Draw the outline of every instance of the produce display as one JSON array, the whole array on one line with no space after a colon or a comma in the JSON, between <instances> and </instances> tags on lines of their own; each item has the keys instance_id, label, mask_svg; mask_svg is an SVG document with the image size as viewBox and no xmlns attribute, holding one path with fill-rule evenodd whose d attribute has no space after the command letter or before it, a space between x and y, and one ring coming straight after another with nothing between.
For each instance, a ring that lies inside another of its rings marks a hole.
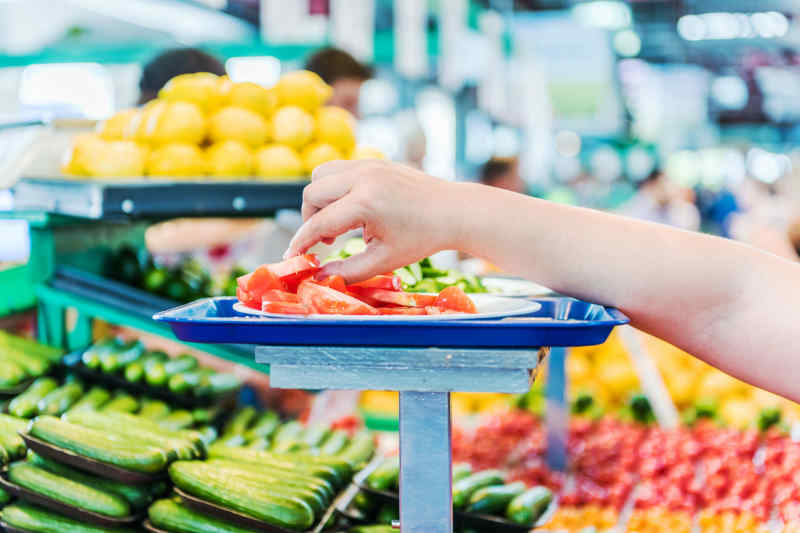
<instances>
[{"instance_id":1,"label":"produce display","mask_svg":"<svg viewBox=\"0 0 800 533\"><path fill-rule=\"evenodd\" d=\"M183 74L175 77L159 92L158 98L139 108L120 111L101 124L95 133L77 136L61 170L68 175L87 177L183 177L248 178L252 176L268 180L292 180L307 176L318 164L337 159L383 158L382 154L372 148L356 146L354 117L342 108L324 105L333 90L320 77L308 70L285 73L274 87L268 88L249 82L232 82L229 78L208 73Z\"/></svg>"},{"instance_id":2,"label":"produce display","mask_svg":"<svg viewBox=\"0 0 800 533\"><path fill-rule=\"evenodd\" d=\"M380 275L348 286L340 276L329 276L323 279L317 277L321 265L314 254L305 254L278 263L262 265L254 271L237 279L237 298L246 307L270 313L294 315L325 314L348 315L435 315L453 313L477 313L475 305L459 286L449 286L436 295L403 292L400 278L393 274Z\"/></svg>"},{"instance_id":3,"label":"produce display","mask_svg":"<svg viewBox=\"0 0 800 533\"><path fill-rule=\"evenodd\" d=\"M484 293L489 292L477 276L462 273L455 270L447 270L436 268L428 257L420 261L395 270L394 274L399 276L404 292L437 293L450 286L457 286L467 293ZM366 244L362 238L354 238L348 240L341 249L327 258L324 262L345 259L362 252L366 249Z\"/></svg>"},{"instance_id":4,"label":"produce display","mask_svg":"<svg viewBox=\"0 0 800 533\"><path fill-rule=\"evenodd\" d=\"M46 374L59 359L63 352L59 350L28 339L12 335L0 330L0 394L13 390L26 381Z\"/></svg>"}]
</instances>

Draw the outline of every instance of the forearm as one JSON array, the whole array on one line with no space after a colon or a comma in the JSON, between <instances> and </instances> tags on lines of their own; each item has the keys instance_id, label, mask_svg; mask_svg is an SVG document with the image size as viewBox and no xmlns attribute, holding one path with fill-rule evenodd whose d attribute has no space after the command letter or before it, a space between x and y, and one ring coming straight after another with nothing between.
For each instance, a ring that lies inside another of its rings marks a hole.
<instances>
[{"instance_id":1,"label":"forearm","mask_svg":"<svg viewBox=\"0 0 800 533\"><path fill-rule=\"evenodd\" d=\"M498 190L472 185L458 185L462 206L468 206L469 217L463 217L456 246L472 254L489 259L505 270L546 285L557 291L593 301L617 306L631 317L633 324L735 374L775 388L776 379L784 378L788 355L786 344L775 340L783 332L785 342L797 327L784 317L800 296L800 267L747 246L717 238L610 215L596 211L559 205ZM758 369L754 378L751 357L756 353L771 369ZM771 292L767 288L782 283L782 290ZM776 386L784 395L792 392Z\"/></svg>"}]
</instances>

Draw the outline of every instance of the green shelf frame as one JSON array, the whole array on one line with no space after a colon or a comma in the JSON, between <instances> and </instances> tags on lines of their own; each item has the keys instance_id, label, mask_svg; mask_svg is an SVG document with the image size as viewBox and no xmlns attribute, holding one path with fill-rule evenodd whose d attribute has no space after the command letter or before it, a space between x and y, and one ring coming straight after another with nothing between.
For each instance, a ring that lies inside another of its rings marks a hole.
<instances>
[{"instance_id":1,"label":"green shelf frame","mask_svg":"<svg viewBox=\"0 0 800 533\"><path fill-rule=\"evenodd\" d=\"M220 344L200 344L183 342L176 338L169 327L145 317L135 315L99 302L42 284L35 289L38 300L37 315L38 333L40 340L50 345L62 347L70 351L81 348L91 342L92 320L100 319L113 324L129 327L170 339L212 355L268 374L270 367L255 362L254 355L243 350ZM72 331L67 331L65 321L65 312L67 308L74 308L78 314L77 321Z\"/></svg>"}]
</instances>

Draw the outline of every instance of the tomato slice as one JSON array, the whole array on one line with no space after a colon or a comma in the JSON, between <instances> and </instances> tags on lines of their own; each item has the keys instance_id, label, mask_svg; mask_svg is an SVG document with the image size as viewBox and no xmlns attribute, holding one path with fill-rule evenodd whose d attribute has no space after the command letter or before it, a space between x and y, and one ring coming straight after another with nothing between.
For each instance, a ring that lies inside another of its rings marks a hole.
<instances>
[{"instance_id":1,"label":"tomato slice","mask_svg":"<svg viewBox=\"0 0 800 533\"><path fill-rule=\"evenodd\" d=\"M239 301L244 305L251 308L256 309L261 309L261 302L259 298L255 298L249 293L245 290L240 287L237 287L236 295Z\"/></svg>"},{"instance_id":2,"label":"tomato slice","mask_svg":"<svg viewBox=\"0 0 800 533\"><path fill-rule=\"evenodd\" d=\"M366 288L351 286L352 291L360 298L364 298L368 302L372 301L378 302L384 305L389 304L404 307L424 307L427 305L434 305L436 300L435 296L413 293L409 293L382 289Z\"/></svg>"},{"instance_id":3,"label":"tomato slice","mask_svg":"<svg viewBox=\"0 0 800 533\"><path fill-rule=\"evenodd\" d=\"M261 297L262 304L266 302L276 302L299 303L299 299L297 295L286 291L280 290L271 289L264 292Z\"/></svg>"},{"instance_id":4,"label":"tomato slice","mask_svg":"<svg viewBox=\"0 0 800 533\"><path fill-rule=\"evenodd\" d=\"M443 289L435 300L435 305L441 309L473 314L478 312L473 302L460 287L454 286Z\"/></svg>"},{"instance_id":5,"label":"tomato slice","mask_svg":"<svg viewBox=\"0 0 800 533\"><path fill-rule=\"evenodd\" d=\"M246 291L247 284L253 273L252 272L247 274L237 277L237 286L242 289Z\"/></svg>"},{"instance_id":6,"label":"tomato slice","mask_svg":"<svg viewBox=\"0 0 800 533\"><path fill-rule=\"evenodd\" d=\"M399 277L394 275L379 275L357 283L352 284L352 287L371 289L381 289L393 291L400 291L402 287L402 283Z\"/></svg>"},{"instance_id":7,"label":"tomato slice","mask_svg":"<svg viewBox=\"0 0 800 533\"><path fill-rule=\"evenodd\" d=\"M431 315L454 314L467 314L462 312L447 309L443 309L439 307L435 306L428 306L424 308L427 315Z\"/></svg>"},{"instance_id":8,"label":"tomato slice","mask_svg":"<svg viewBox=\"0 0 800 533\"><path fill-rule=\"evenodd\" d=\"M320 285L332 288L340 292L347 293L347 287L344 279L340 276L336 275L326 277L326 278L317 282Z\"/></svg>"},{"instance_id":9,"label":"tomato slice","mask_svg":"<svg viewBox=\"0 0 800 533\"><path fill-rule=\"evenodd\" d=\"M421 307L383 307L378 309L379 313L382 315L427 315L425 308Z\"/></svg>"},{"instance_id":10,"label":"tomato slice","mask_svg":"<svg viewBox=\"0 0 800 533\"><path fill-rule=\"evenodd\" d=\"M264 302L262 305L262 311L272 313L298 315L309 315L309 309L301 303L295 302L296 303L288 302Z\"/></svg>"},{"instance_id":11,"label":"tomato slice","mask_svg":"<svg viewBox=\"0 0 800 533\"><path fill-rule=\"evenodd\" d=\"M366 315L377 315L378 311L373 307L353 297L329 287L323 286L308 280L302 282L298 288L298 295L302 303L315 312L321 314Z\"/></svg>"},{"instance_id":12,"label":"tomato slice","mask_svg":"<svg viewBox=\"0 0 800 533\"><path fill-rule=\"evenodd\" d=\"M278 263L268 265L271 271L281 279L302 273L314 273L319 269L320 264L317 258L314 254L307 254L296 256Z\"/></svg>"},{"instance_id":13,"label":"tomato slice","mask_svg":"<svg viewBox=\"0 0 800 533\"><path fill-rule=\"evenodd\" d=\"M261 265L249 275L244 288L253 298L260 298L262 294L269 290L284 290L284 285L279 278L272 271L269 265Z\"/></svg>"}]
</instances>

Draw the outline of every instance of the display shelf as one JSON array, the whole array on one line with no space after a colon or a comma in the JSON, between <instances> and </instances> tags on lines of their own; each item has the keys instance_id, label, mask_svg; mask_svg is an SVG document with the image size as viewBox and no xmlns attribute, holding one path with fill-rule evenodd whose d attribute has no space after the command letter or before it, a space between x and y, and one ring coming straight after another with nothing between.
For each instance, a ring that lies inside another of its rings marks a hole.
<instances>
[{"instance_id":1,"label":"display shelf","mask_svg":"<svg viewBox=\"0 0 800 533\"><path fill-rule=\"evenodd\" d=\"M266 181L241 181L198 179L177 180L142 178L105 180L101 179L49 178L28 177L20 180L14 187L15 204L18 209L35 210L91 219L110 219L145 218L156 219L185 216L269 216L281 209L300 207L306 180Z\"/></svg>"}]
</instances>

